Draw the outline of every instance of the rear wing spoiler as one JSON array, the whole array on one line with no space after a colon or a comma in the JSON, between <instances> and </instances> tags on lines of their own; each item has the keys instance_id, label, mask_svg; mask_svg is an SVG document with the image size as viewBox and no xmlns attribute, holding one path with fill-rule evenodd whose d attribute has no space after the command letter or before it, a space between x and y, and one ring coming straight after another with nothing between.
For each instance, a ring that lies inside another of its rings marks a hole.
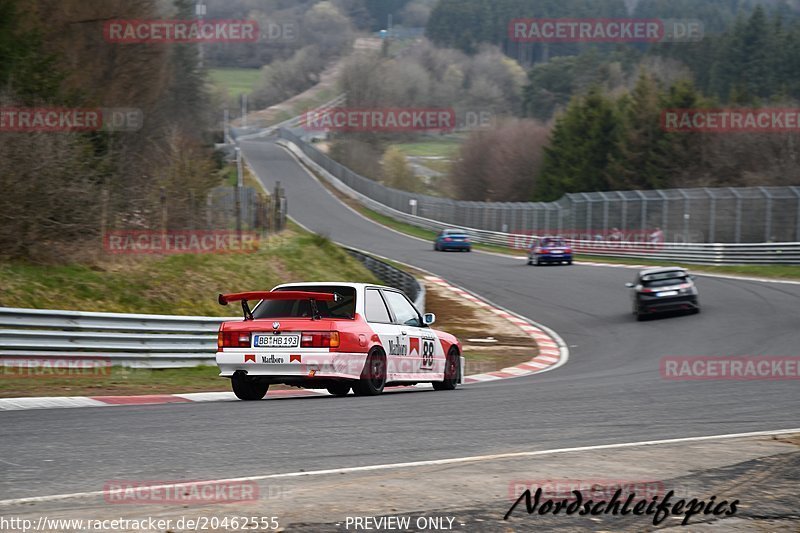
<instances>
[{"instance_id":1,"label":"rear wing spoiler","mask_svg":"<svg viewBox=\"0 0 800 533\"><path fill-rule=\"evenodd\" d=\"M253 316L248 304L248 300L297 300L306 299L310 300L314 319L320 319L319 312L316 305L316 301L342 301L342 296L337 293L330 293L299 291L254 291L248 292L225 294L218 294L218 304L227 306L229 302L241 301L242 308L245 320L253 320Z\"/></svg>"}]
</instances>

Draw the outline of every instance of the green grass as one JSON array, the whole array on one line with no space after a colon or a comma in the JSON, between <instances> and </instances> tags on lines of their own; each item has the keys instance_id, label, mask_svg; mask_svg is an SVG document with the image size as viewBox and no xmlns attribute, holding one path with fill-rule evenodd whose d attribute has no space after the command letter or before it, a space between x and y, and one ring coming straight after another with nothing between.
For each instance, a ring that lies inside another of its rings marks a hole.
<instances>
[{"instance_id":1,"label":"green grass","mask_svg":"<svg viewBox=\"0 0 800 533\"><path fill-rule=\"evenodd\" d=\"M425 160L423 161L419 161L419 165L420 164L435 171L439 172L445 175L449 173L452 165L452 162L444 160Z\"/></svg>"},{"instance_id":2,"label":"green grass","mask_svg":"<svg viewBox=\"0 0 800 533\"><path fill-rule=\"evenodd\" d=\"M252 92L260 79L260 69L234 68L215 68L209 70L210 79L213 85L218 88L228 92L229 96L236 97L242 94Z\"/></svg>"},{"instance_id":3,"label":"green grass","mask_svg":"<svg viewBox=\"0 0 800 533\"><path fill-rule=\"evenodd\" d=\"M222 316L230 316L231 308L218 305L216 299L217 293L270 288L284 282L339 280L376 282L372 274L340 248L297 229L290 229L280 234L261 241L260 249L254 253L157 256L153 255L101 257L92 265L41 266L18 263L0 263L0 306L91 311Z\"/></svg>"},{"instance_id":4,"label":"green grass","mask_svg":"<svg viewBox=\"0 0 800 533\"><path fill-rule=\"evenodd\" d=\"M293 104L292 108L294 112L291 116L296 116L315 108L333 99L337 94L334 88L320 88L315 90L312 89L312 95L308 97L299 99L295 102Z\"/></svg>"},{"instance_id":5,"label":"green grass","mask_svg":"<svg viewBox=\"0 0 800 533\"><path fill-rule=\"evenodd\" d=\"M411 143L396 144L394 146L407 156L426 157L444 157L449 159L455 157L459 150L461 143L454 140L443 140L441 141L431 141Z\"/></svg>"},{"instance_id":6,"label":"green grass","mask_svg":"<svg viewBox=\"0 0 800 533\"><path fill-rule=\"evenodd\" d=\"M800 266L784 265L728 265L724 266L704 265L685 263L668 263L671 266L680 266L696 272L705 272L732 275L781 279L800 279ZM622 258L577 254L575 260L582 261L600 262L612 264L633 264L649 266L665 266L666 262L662 261L634 258Z\"/></svg>"},{"instance_id":7,"label":"green grass","mask_svg":"<svg viewBox=\"0 0 800 533\"><path fill-rule=\"evenodd\" d=\"M211 391L230 391L228 380L219 377L219 369L215 366L199 366L192 368L170 369L132 369L115 366L103 370L96 375L77 375L57 377L44 372L38 374L30 371L25 375L20 375L17 369L0 369L0 397L51 396L85 396L164 394Z\"/></svg>"}]
</instances>

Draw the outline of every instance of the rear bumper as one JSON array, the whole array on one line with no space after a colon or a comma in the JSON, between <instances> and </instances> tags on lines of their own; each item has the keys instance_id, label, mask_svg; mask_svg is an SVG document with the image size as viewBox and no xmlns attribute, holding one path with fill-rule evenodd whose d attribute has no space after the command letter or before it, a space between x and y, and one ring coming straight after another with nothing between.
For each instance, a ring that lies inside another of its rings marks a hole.
<instances>
[{"instance_id":1,"label":"rear bumper","mask_svg":"<svg viewBox=\"0 0 800 533\"><path fill-rule=\"evenodd\" d=\"M572 255L570 254L555 255L545 254L535 256L534 260L545 263L555 263L572 262Z\"/></svg>"},{"instance_id":2,"label":"rear bumper","mask_svg":"<svg viewBox=\"0 0 800 533\"><path fill-rule=\"evenodd\" d=\"M458 243L439 243L438 245L439 249L444 251L451 250L467 250L471 249L471 243L464 243L460 242Z\"/></svg>"},{"instance_id":3,"label":"rear bumper","mask_svg":"<svg viewBox=\"0 0 800 533\"><path fill-rule=\"evenodd\" d=\"M645 299L639 298L638 301L639 312L647 314L652 313L679 311L686 311L698 309L699 305L697 295L687 295L683 296L664 298L649 298Z\"/></svg>"},{"instance_id":4,"label":"rear bumper","mask_svg":"<svg viewBox=\"0 0 800 533\"><path fill-rule=\"evenodd\" d=\"M248 349L230 349L223 352L217 352L216 360L221 376L228 377L241 370L251 376L260 376L298 378L313 378L358 379L362 372L367 357L366 353L311 352L283 353L278 353Z\"/></svg>"}]
</instances>

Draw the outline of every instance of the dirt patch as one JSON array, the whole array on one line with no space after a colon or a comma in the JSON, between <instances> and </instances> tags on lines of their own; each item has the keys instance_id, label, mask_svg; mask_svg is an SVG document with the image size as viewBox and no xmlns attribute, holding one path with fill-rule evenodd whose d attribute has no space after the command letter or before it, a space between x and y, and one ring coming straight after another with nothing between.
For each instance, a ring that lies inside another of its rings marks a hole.
<instances>
[{"instance_id":1,"label":"dirt patch","mask_svg":"<svg viewBox=\"0 0 800 533\"><path fill-rule=\"evenodd\" d=\"M502 318L472 302L464 299L447 289L435 284L426 284L426 311L436 314L437 320L435 327L457 336L462 343L464 355L466 359L466 375L489 372L526 362L538 355L538 349L533 339L518 327L506 319ZM491 338L494 342L480 342Z\"/></svg>"}]
</instances>

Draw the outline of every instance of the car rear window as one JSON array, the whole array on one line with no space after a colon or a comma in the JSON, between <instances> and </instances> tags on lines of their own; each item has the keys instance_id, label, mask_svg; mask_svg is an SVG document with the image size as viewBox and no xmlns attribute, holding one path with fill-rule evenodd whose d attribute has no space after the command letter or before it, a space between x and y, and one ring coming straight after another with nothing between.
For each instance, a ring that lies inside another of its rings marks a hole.
<instances>
[{"instance_id":1,"label":"car rear window","mask_svg":"<svg viewBox=\"0 0 800 533\"><path fill-rule=\"evenodd\" d=\"M319 313L322 318L343 319L353 319L355 314L355 305L356 291L353 287L324 285L322 286L314 286L288 287L277 289L279 291L301 291L331 293L338 293L343 299L337 302L331 301L316 301ZM266 300L259 303L253 311L253 318L258 319L289 318L311 318L313 314L310 299L295 299L293 300Z\"/></svg>"},{"instance_id":2,"label":"car rear window","mask_svg":"<svg viewBox=\"0 0 800 533\"><path fill-rule=\"evenodd\" d=\"M677 271L672 272L667 272L647 275L642 277L642 285L646 287L660 287L673 285L687 282L689 278L687 272Z\"/></svg>"}]
</instances>

